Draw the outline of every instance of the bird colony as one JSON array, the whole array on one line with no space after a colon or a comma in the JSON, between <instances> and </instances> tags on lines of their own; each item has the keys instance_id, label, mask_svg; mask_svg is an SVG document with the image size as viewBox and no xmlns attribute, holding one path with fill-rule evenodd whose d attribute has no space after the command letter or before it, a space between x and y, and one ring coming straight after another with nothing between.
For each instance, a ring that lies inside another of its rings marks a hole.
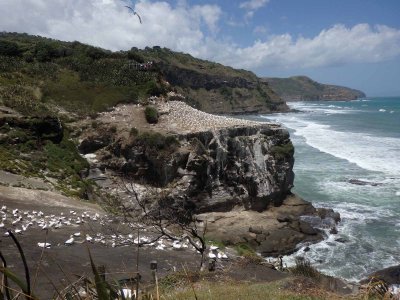
<instances>
[{"instance_id":1,"label":"bird colony","mask_svg":"<svg viewBox=\"0 0 400 300\"><path fill-rule=\"evenodd\" d=\"M118 220L118 226L124 226L129 229L124 231L132 233L123 234L112 228L112 224L115 224L115 217L93 213L85 211L81 212L70 210L66 213L62 212L58 214L45 214L44 212L36 210L30 210L10 209L3 205L0 210L0 228L4 237L8 236L10 231L17 235L28 235L33 231L50 231L55 233L68 232L73 232L62 242L53 242L50 235L46 239L46 232L43 233L43 241L38 242L37 246L41 248L50 248L69 247L76 244L89 243L95 243L103 245L107 247L119 247L139 244L144 247L152 247L158 250L190 250L195 251L195 248L184 238L171 241L172 240L162 237L157 239L151 232L151 229L145 227L140 224L122 222ZM209 258L228 259L227 255L219 250L217 246L211 246L208 253ZM140 238L138 239L135 233L140 227ZM96 233L95 228L99 228Z\"/></svg>"}]
</instances>

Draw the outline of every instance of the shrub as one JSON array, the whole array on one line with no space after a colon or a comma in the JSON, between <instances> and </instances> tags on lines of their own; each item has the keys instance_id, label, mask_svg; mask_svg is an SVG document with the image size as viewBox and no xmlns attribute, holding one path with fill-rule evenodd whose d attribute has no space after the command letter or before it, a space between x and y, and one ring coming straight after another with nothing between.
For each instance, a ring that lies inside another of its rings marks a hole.
<instances>
[{"instance_id":1,"label":"shrub","mask_svg":"<svg viewBox=\"0 0 400 300\"><path fill-rule=\"evenodd\" d=\"M153 133L154 132L145 132L140 134L135 138L136 143L141 144L146 147L150 149L154 149L161 150L171 148L171 149L175 146L179 144L179 141L173 136L166 136L161 134L157 132Z\"/></svg>"},{"instance_id":2,"label":"shrub","mask_svg":"<svg viewBox=\"0 0 400 300\"><path fill-rule=\"evenodd\" d=\"M156 124L158 121L158 112L156 108L152 106L147 106L145 109L145 116L148 123L152 124Z\"/></svg>"},{"instance_id":3,"label":"shrub","mask_svg":"<svg viewBox=\"0 0 400 300\"><path fill-rule=\"evenodd\" d=\"M237 251L238 255L242 256L256 263L259 262L261 262L263 260L248 244L242 243L240 244L235 245L235 250Z\"/></svg>"},{"instance_id":4,"label":"shrub","mask_svg":"<svg viewBox=\"0 0 400 300\"><path fill-rule=\"evenodd\" d=\"M132 136L137 136L139 132L137 128L136 127L132 127L130 130L129 135Z\"/></svg>"},{"instance_id":5,"label":"shrub","mask_svg":"<svg viewBox=\"0 0 400 300\"><path fill-rule=\"evenodd\" d=\"M176 138L175 136L167 136L165 139L165 145L168 147L176 145L180 144L179 143L179 142Z\"/></svg>"},{"instance_id":6,"label":"shrub","mask_svg":"<svg viewBox=\"0 0 400 300\"><path fill-rule=\"evenodd\" d=\"M136 142L145 146L149 148L156 149L160 150L165 148L165 136L159 133L154 133L146 132L141 134L136 138Z\"/></svg>"},{"instance_id":7,"label":"shrub","mask_svg":"<svg viewBox=\"0 0 400 300\"><path fill-rule=\"evenodd\" d=\"M294 147L292 143L290 142L289 142L286 144L277 146L273 146L271 149L272 154L275 156L279 159L285 158L286 156L295 154L294 153Z\"/></svg>"},{"instance_id":8,"label":"shrub","mask_svg":"<svg viewBox=\"0 0 400 300\"><path fill-rule=\"evenodd\" d=\"M295 261L296 265L288 270L292 273L296 275L300 275L306 277L317 279L319 279L321 275L321 273L312 266L309 260L308 260L303 257L296 257Z\"/></svg>"},{"instance_id":9,"label":"shrub","mask_svg":"<svg viewBox=\"0 0 400 300\"><path fill-rule=\"evenodd\" d=\"M19 56L21 52L21 51L17 43L9 41L4 40L0 40L0 55L11 56Z\"/></svg>"}]
</instances>

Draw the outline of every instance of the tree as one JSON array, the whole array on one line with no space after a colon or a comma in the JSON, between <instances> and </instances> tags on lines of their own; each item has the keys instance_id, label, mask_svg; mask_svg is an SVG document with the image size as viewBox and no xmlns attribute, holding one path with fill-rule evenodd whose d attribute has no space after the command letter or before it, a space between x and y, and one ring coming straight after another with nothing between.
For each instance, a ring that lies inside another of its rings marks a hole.
<instances>
[{"instance_id":1,"label":"tree","mask_svg":"<svg viewBox=\"0 0 400 300\"><path fill-rule=\"evenodd\" d=\"M50 60L58 55L57 49L53 44L44 42L40 42L36 44L35 49L35 56L38 61L43 62L50 61Z\"/></svg>"},{"instance_id":2,"label":"tree","mask_svg":"<svg viewBox=\"0 0 400 300\"><path fill-rule=\"evenodd\" d=\"M176 205L173 199L165 195L153 191L151 192L147 191L148 196L141 198L135 189L132 181L123 180L121 186L125 191L136 208L136 213L131 213L129 209L123 205L122 201L119 201L119 206L126 220L132 223L140 223L145 225L151 229L154 235L149 241L143 242L138 242L138 246L153 243L162 238L166 238L172 241L178 241L187 240L201 256L199 268L203 268L205 252L207 248L205 236L207 228L207 223L200 229L193 209L187 200L184 205Z\"/></svg>"},{"instance_id":3,"label":"tree","mask_svg":"<svg viewBox=\"0 0 400 300\"><path fill-rule=\"evenodd\" d=\"M0 40L0 55L9 56L18 56L21 54L21 50L18 44L17 43L5 40Z\"/></svg>"}]
</instances>

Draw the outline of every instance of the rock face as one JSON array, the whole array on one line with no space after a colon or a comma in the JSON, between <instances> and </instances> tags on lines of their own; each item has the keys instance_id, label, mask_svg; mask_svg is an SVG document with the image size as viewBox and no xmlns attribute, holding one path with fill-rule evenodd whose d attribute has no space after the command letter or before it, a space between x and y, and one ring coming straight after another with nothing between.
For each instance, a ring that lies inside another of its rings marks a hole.
<instances>
[{"instance_id":1,"label":"rock face","mask_svg":"<svg viewBox=\"0 0 400 300\"><path fill-rule=\"evenodd\" d=\"M400 283L400 265L396 265L398 266L394 266L383 269L375 272L369 275L368 278L364 279L359 282L362 284L366 284L372 280L373 283L373 281L382 280L388 284L391 285L399 285Z\"/></svg>"},{"instance_id":2,"label":"rock face","mask_svg":"<svg viewBox=\"0 0 400 300\"><path fill-rule=\"evenodd\" d=\"M328 213L319 212L309 203L293 195L290 191L293 186L294 149L287 130L274 123L262 123L205 114L183 104L171 103L169 109L165 109L157 125L150 125L151 131L144 132L143 128L128 138L115 132L115 137L99 138L98 130L82 139L81 150L94 149L99 169L111 169L129 174L134 181L149 186L157 187L157 194L162 194L171 206L184 207L193 211L204 226L208 222L208 236L230 244L247 243L264 255L275 255L292 252L300 241L320 241L322 234L299 216L310 214L323 219ZM141 107L125 108L132 115L136 114L133 110L139 111ZM120 116L128 117L123 108L119 109ZM110 130L101 130L103 137L110 134ZM117 119L115 114L108 118L103 116L103 120ZM185 115L178 118L175 110L178 110ZM108 125L115 126L116 122Z\"/></svg>"},{"instance_id":3,"label":"rock face","mask_svg":"<svg viewBox=\"0 0 400 300\"><path fill-rule=\"evenodd\" d=\"M262 212L257 212L250 210L242 211L218 212L206 213L198 215L198 219L204 223L207 222L207 235L228 245L243 244L248 244L263 256L276 256L282 254L289 254L295 251L297 245L301 242L313 242L320 241L323 236L321 231L312 227L309 223L300 219L300 216L307 215L312 215L316 213L316 209L308 202L292 194L287 196L279 207L272 207Z\"/></svg>"},{"instance_id":4,"label":"rock face","mask_svg":"<svg viewBox=\"0 0 400 300\"><path fill-rule=\"evenodd\" d=\"M279 206L285 198L293 184L294 175L292 169L294 161L293 156L293 149L287 131L281 128L269 128L269 126L260 127L234 128L192 134L184 137L184 141L189 141L194 147L194 151L190 153L186 165L181 169L191 175L185 175L178 181L180 193L184 192L195 205L197 212L216 211L230 211L236 206L258 211L263 211L270 205ZM283 145L288 149L285 153L274 150Z\"/></svg>"},{"instance_id":5,"label":"rock face","mask_svg":"<svg viewBox=\"0 0 400 300\"><path fill-rule=\"evenodd\" d=\"M205 64L201 68L197 65L191 66L174 65L172 62L164 63L160 62L159 66L163 73L167 81L177 88L182 93L186 95L187 102L196 107L206 112L222 114L247 114L279 112L289 111L289 109L285 102L269 87L269 85L250 72L235 70L220 66L220 71L217 72L209 63L199 60L199 64Z\"/></svg>"},{"instance_id":6,"label":"rock face","mask_svg":"<svg viewBox=\"0 0 400 300\"><path fill-rule=\"evenodd\" d=\"M171 145L165 145L166 141L161 135L150 134L127 141L120 140L106 147L100 154L102 167L124 172L143 182L164 188L177 203L189 202L197 213L215 211L229 211L237 206L252 210L263 211L270 205L279 206L286 197L293 185L294 175L292 169L294 161L293 156L294 150L287 131L282 128L262 125L250 127L237 127L199 132L177 136L179 143ZM82 141L80 150L97 149L101 144L98 138L91 136ZM156 138L162 144L158 147L152 144Z\"/></svg>"},{"instance_id":7,"label":"rock face","mask_svg":"<svg viewBox=\"0 0 400 300\"><path fill-rule=\"evenodd\" d=\"M0 106L0 126L8 135L0 135L0 141L6 142L12 144L20 143L32 138L43 140L49 140L55 143L59 143L63 139L64 130L60 120L56 117L51 116L41 117L31 117L23 116L9 108Z\"/></svg>"}]
</instances>

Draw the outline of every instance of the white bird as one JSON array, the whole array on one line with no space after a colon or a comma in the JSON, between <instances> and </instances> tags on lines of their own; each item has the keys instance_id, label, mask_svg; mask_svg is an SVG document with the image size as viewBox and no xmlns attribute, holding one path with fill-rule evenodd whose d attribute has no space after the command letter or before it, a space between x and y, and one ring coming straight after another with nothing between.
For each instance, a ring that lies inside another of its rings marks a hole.
<instances>
[{"instance_id":1,"label":"white bird","mask_svg":"<svg viewBox=\"0 0 400 300\"><path fill-rule=\"evenodd\" d=\"M20 217L18 218L12 222L12 225L14 225L21 221L22 219L22 217Z\"/></svg>"},{"instance_id":2,"label":"white bird","mask_svg":"<svg viewBox=\"0 0 400 300\"><path fill-rule=\"evenodd\" d=\"M214 259L216 258L216 255L214 253L210 252L209 251L208 257Z\"/></svg>"},{"instance_id":3,"label":"white bird","mask_svg":"<svg viewBox=\"0 0 400 300\"><path fill-rule=\"evenodd\" d=\"M0 223L0 228L4 228L4 226L5 226L3 222Z\"/></svg>"},{"instance_id":4,"label":"white bird","mask_svg":"<svg viewBox=\"0 0 400 300\"><path fill-rule=\"evenodd\" d=\"M123 294L125 299L136 299L136 297L134 298L132 298L133 294L131 289L127 288L124 288L120 291L122 291L122 295Z\"/></svg>"},{"instance_id":5,"label":"white bird","mask_svg":"<svg viewBox=\"0 0 400 300\"><path fill-rule=\"evenodd\" d=\"M177 250L181 249L182 248L182 244L178 242L174 241L174 243L172 245L173 248Z\"/></svg>"},{"instance_id":6,"label":"white bird","mask_svg":"<svg viewBox=\"0 0 400 300\"><path fill-rule=\"evenodd\" d=\"M7 210L7 206L3 205L1 208L1 211L6 211Z\"/></svg>"},{"instance_id":7,"label":"white bird","mask_svg":"<svg viewBox=\"0 0 400 300\"><path fill-rule=\"evenodd\" d=\"M212 251L219 249L219 247L217 246L211 245L210 248L211 252Z\"/></svg>"},{"instance_id":8,"label":"white bird","mask_svg":"<svg viewBox=\"0 0 400 300\"><path fill-rule=\"evenodd\" d=\"M63 243L66 245L72 245L74 242L74 237L72 236L71 235L69 240L68 238L68 240Z\"/></svg>"},{"instance_id":9,"label":"white bird","mask_svg":"<svg viewBox=\"0 0 400 300\"><path fill-rule=\"evenodd\" d=\"M82 234L79 232L76 233L74 233L73 236L78 237Z\"/></svg>"},{"instance_id":10,"label":"white bird","mask_svg":"<svg viewBox=\"0 0 400 300\"><path fill-rule=\"evenodd\" d=\"M93 240L93 239L90 235L86 234L86 241L88 242L92 242Z\"/></svg>"},{"instance_id":11,"label":"white bird","mask_svg":"<svg viewBox=\"0 0 400 300\"><path fill-rule=\"evenodd\" d=\"M51 244L49 243L43 243L39 242L37 243L38 247L43 248L50 248L51 246Z\"/></svg>"},{"instance_id":12,"label":"white bird","mask_svg":"<svg viewBox=\"0 0 400 300\"><path fill-rule=\"evenodd\" d=\"M221 252L218 252L217 256L219 260L220 259L228 259L228 257L225 253Z\"/></svg>"}]
</instances>

